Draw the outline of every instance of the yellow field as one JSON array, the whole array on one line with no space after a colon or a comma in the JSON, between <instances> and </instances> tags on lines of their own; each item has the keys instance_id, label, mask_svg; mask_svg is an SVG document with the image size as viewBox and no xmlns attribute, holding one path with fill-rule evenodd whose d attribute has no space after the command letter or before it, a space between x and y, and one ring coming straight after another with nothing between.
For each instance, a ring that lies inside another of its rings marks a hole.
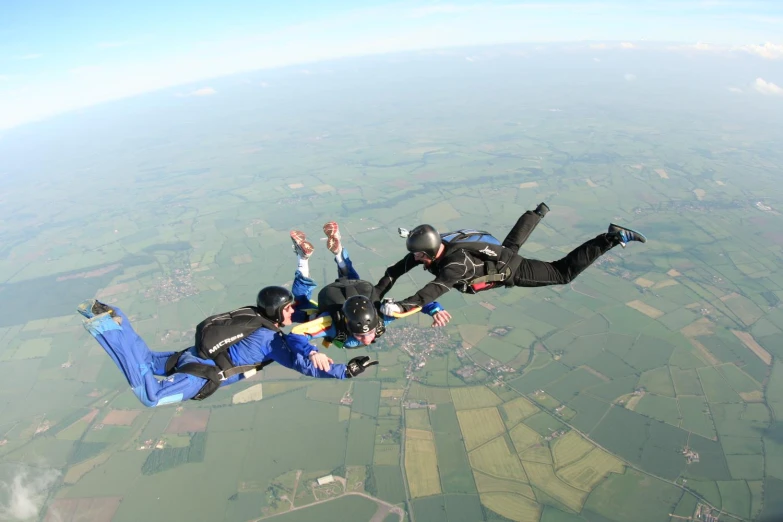
<instances>
[{"instance_id":1,"label":"yellow field","mask_svg":"<svg viewBox=\"0 0 783 522\"><path fill-rule=\"evenodd\" d=\"M669 179L668 173L664 170L666 169L655 169L655 171L659 176L662 179Z\"/></svg>"},{"instance_id":2,"label":"yellow field","mask_svg":"<svg viewBox=\"0 0 783 522\"><path fill-rule=\"evenodd\" d=\"M98 466L104 463L111 457L111 453L105 452L83 462L77 464L69 468L63 480L65 484L73 484L79 481L84 475Z\"/></svg>"},{"instance_id":3,"label":"yellow field","mask_svg":"<svg viewBox=\"0 0 783 522\"><path fill-rule=\"evenodd\" d=\"M675 277L683 275L678 271L675 269L670 269L667 273L670 277Z\"/></svg>"},{"instance_id":4,"label":"yellow field","mask_svg":"<svg viewBox=\"0 0 783 522\"><path fill-rule=\"evenodd\" d=\"M477 488L480 493L499 492L506 492L520 494L529 498L535 500L535 496L533 490L528 484L511 480L499 479L486 474L474 471L474 476Z\"/></svg>"},{"instance_id":5,"label":"yellow field","mask_svg":"<svg viewBox=\"0 0 783 522\"><path fill-rule=\"evenodd\" d=\"M421 222L428 223L444 223L448 221L457 219L461 217L460 213L448 202L442 202L425 209L422 213Z\"/></svg>"},{"instance_id":6,"label":"yellow field","mask_svg":"<svg viewBox=\"0 0 783 522\"><path fill-rule=\"evenodd\" d=\"M550 465L528 462L524 462L524 466L525 470L528 474L530 484L542 490L576 512L579 512L588 494L577 489L560 480L554 473L553 469Z\"/></svg>"},{"instance_id":7,"label":"yellow field","mask_svg":"<svg viewBox=\"0 0 783 522\"><path fill-rule=\"evenodd\" d=\"M328 184L322 184L324 185L320 185L313 187L313 191L320 194L328 192L331 192L335 190L334 187Z\"/></svg>"},{"instance_id":8,"label":"yellow field","mask_svg":"<svg viewBox=\"0 0 783 522\"><path fill-rule=\"evenodd\" d=\"M515 479L524 482L528 482L527 477L517 457L509 450L504 437L499 437L469 454L469 460L471 465L474 469L495 477Z\"/></svg>"},{"instance_id":9,"label":"yellow field","mask_svg":"<svg viewBox=\"0 0 783 522\"><path fill-rule=\"evenodd\" d=\"M519 424L512 429L509 433L517 453L520 453L532 445L537 443L541 440L541 436L535 431L523 424Z\"/></svg>"},{"instance_id":10,"label":"yellow field","mask_svg":"<svg viewBox=\"0 0 783 522\"><path fill-rule=\"evenodd\" d=\"M698 200L702 200L706 194L706 191L703 189L694 189L693 192L696 196Z\"/></svg>"},{"instance_id":11,"label":"yellow field","mask_svg":"<svg viewBox=\"0 0 783 522\"><path fill-rule=\"evenodd\" d=\"M739 394L744 401L749 402L763 402L763 392L759 390L755 391L749 392L740 392Z\"/></svg>"},{"instance_id":12,"label":"yellow field","mask_svg":"<svg viewBox=\"0 0 783 522\"><path fill-rule=\"evenodd\" d=\"M638 285L644 288L648 288L654 286L655 282L644 278L642 277L638 277L634 282Z\"/></svg>"},{"instance_id":13,"label":"yellow field","mask_svg":"<svg viewBox=\"0 0 783 522\"><path fill-rule=\"evenodd\" d=\"M575 431L571 431L554 441L552 452L554 457L555 468L558 469L574 462L578 460L588 453L595 446L586 440Z\"/></svg>"},{"instance_id":14,"label":"yellow field","mask_svg":"<svg viewBox=\"0 0 783 522\"><path fill-rule=\"evenodd\" d=\"M305 186L301 183L293 183L288 185L288 187L292 189L297 189L302 188Z\"/></svg>"},{"instance_id":15,"label":"yellow field","mask_svg":"<svg viewBox=\"0 0 783 522\"><path fill-rule=\"evenodd\" d=\"M438 404L451 402L451 396L448 388L428 387L416 382L410 388L408 397L414 400L418 399L425 400L431 404Z\"/></svg>"},{"instance_id":16,"label":"yellow field","mask_svg":"<svg viewBox=\"0 0 783 522\"><path fill-rule=\"evenodd\" d=\"M233 255L232 260L235 265L247 264L252 262L252 258L250 254L242 254L240 255L234 256Z\"/></svg>"},{"instance_id":17,"label":"yellow field","mask_svg":"<svg viewBox=\"0 0 783 522\"><path fill-rule=\"evenodd\" d=\"M83 420L79 420L69 426L57 434L56 437L57 439L66 440L79 440L82 436L89 426L89 423Z\"/></svg>"},{"instance_id":18,"label":"yellow field","mask_svg":"<svg viewBox=\"0 0 783 522\"><path fill-rule=\"evenodd\" d=\"M459 332L464 343L468 343L471 347L475 346L487 335L488 327L484 325L460 324L458 327Z\"/></svg>"},{"instance_id":19,"label":"yellow field","mask_svg":"<svg viewBox=\"0 0 783 522\"><path fill-rule=\"evenodd\" d=\"M406 439L427 440L433 440L433 432L426 430L406 428L405 433Z\"/></svg>"},{"instance_id":20,"label":"yellow field","mask_svg":"<svg viewBox=\"0 0 783 522\"><path fill-rule=\"evenodd\" d=\"M240 404L249 402L258 401L263 399L263 392L262 388L263 384L259 383L237 393L233 395L232 400L232 404Z\"/></svg>"},{"instance_id":21,"label":"yellow field","mask_svg":"<svg viewBox=\"0 0 783 522\"><path fill-rule=\"evenodd\" d=\"M440 494L441 492L435 447L433 440L406 438L405 447L405 470L412 498Z\"/></svg>"},{"instance_id":22,"label":"yellow field","mask_svg":"<svg viewBox=\"0 0 783 522\"><path fill-rule=\"evenodd\" d=\"M758 344L752 335L746 332L742 332L735 330L731 330L733 334L767 365L771 365L772 359L771 354Z\"/></svg>"},{"instance_id":23,"label":"yellow field","mask_svg":"<svg viewBox=\"0 0 783 522\"><path fill-rule=\"evenodd\" d=\"M390 398L397 397L397 398L401 397L404 391L403 389L393 388L395 389L382 389L381 392L381 398Z\"/></svg>"},{"instance_id":24,"label":"yellow field","mask_svg":"<svg viewBox=\"0 0 783 522\"><path fill-rule=\"evenodd\" d=\"M594 188L599 186L589 178L588 178L585 180L588 185L588 186Z\"/></svg>"},{"instance_id":25,"label":"yellow field","mask_svg":"<svg viewBox=\"0 0 783 522\"><path fill-rule=\"evenodd\" d=\"M538 183L534 181L532 182L525 182L520 184L519 187L520 188L524 189L525 188L531 188L538 187Z\"/></svg>"},{"instance_id":26,"label":"yellow field","mask_svg":"<svg viewBox=\"0 0 783 522\"><path fill-rule=\"evenodd\" d=\"M450 389L453 402L456 410L461 410L482 408L486 408L497 405L502 403L502 400L490 390L484 386L454 388Z\"/></svg>"},{"instance_id":27,"label":"yellow field","mask_svg":"<svg viewBox=\"0 0 783 522\"><path fill-rule=\"evenodd\" d=\"M512 427L522 420L539 411L538 408L525 398L520 397L509 402L503 404L502 407L507 418L508 426Z\"/></svg>"},{"instance_id":28,"label":"yellow field","mask_svg":"<svg viewBox=\"0 0 783 522\"><path fill-rule=\"evenodd\" d=\"M653 289L660 289L679 284L679 282L673 279L669 279L656 283L653 287Z\"/></svg>"},{"instance_id":29,"label":"yellow field","mask_svg":"<svg viewBox=\"0 0 783 522\"><path fill-rule=\"evenodd\" d=\"M713 332L714 325L708 317L703 317L681 329L680 332L686 337L693 337L711 335L715 332ZM700 306L698 302L696 306Z\"/></svg>"},{"instance_id":30,"label":"yellow field","mask_svg":"<svg viewBox=\"0 0 783 522\"><path fill-rule=\"evenodd\" d=\"M488 493L480 495L481 502L488 508L506 518L514 521L523 522L538 522L540 515L541 507L534 502L522 496L516 495L509 493Z\"/></svg>"},{"instance_id":31,"label":"yellow field","mask_svg":"<svg viewBox=\"0 0 783 522\"><path fill-rule=\"evenodd\" d=\"M634 301L627 302L626 305L646 315L651 318L656 319L664 314L663 312L651 306L646 304L639 300L632 300Z\"/></svg>"},{"instance_id":32,"label":"yellow field","mask_svg":"<svg viewBox=\"0 0 783 522\"><path fill-rule=\"evenodd\" d=\"M349 420L351 416L351 408L347 406L341 405L338 408L338 422L341 422Z\"/></svg>"},{"instance_id":33,"label":"yellow field","mask_svg":"<svg viewBox=\"0 0 783 522\"><path fill-rule=\"evenodd\" d=\"M414 429L431 430L431 426L428 414L428 409L414 409L410 410L406 410L405 417L405 426Z\"/></svg>"},{"instance_id":34,"label":"yellow field","mask_svg":"<svg viewBox=\"0 0 783 522\"><path fill-rule=\"evenodd\" d=\"M580 460L558 470L557 475L570 485L587 492L591 491L603 478L611 472L620 473L624 472L624 466L622 462L612 455L598 448L595 448Z\"/></svg>"},{"instance_id":35,"label":"yellow field","mask_svg":"<svg viewBox=\"0 0 783 522\"><path fill-rule=\"evenodd\" d=\"M470 451L500 435L506 431L497 408L492 408L457 411L457 415L467 450Z\"/></svg>"},{"instance_id":36,"label":"yellow field","mask_svg":"<svg viewBox=\"0 0 783 522\"><path fill-rule=\"evenodd\" d=\"M549 447L546 443L541 443L543 444L535 445L527 449L520 454L520 459L524 461L535 462L539 463L552 464L552 458Z\"/></svg>"}]
</instances>

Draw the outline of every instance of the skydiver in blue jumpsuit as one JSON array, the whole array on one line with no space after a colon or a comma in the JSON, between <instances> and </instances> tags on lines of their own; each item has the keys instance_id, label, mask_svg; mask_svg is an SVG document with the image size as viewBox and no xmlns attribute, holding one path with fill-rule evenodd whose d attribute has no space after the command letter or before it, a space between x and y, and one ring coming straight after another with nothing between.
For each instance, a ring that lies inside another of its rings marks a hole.
<instances>
[{"instance_id":1,"label":"skydiver in blue jumpsuit","mask_svg":"<svg viewBox=\"0 0 783 522\"><path fill-rule=\"evenodd\" d=\"M159 352L151 351L144 340L134 331L128 318L119 308L109 306L92 299L81 303L76 310L86 318L83 326L99 343L122 372L134 393L145 406L150 407L181 402L194 398L207 383L207 379L186 373L175 373L167 377L166 362L175 352ZM264 328L260 328L229 348L229 357L236 366L257 364L270 359L286 367L311 377L344 379L355 376L377 361L352 361L353 365L336 364L310 344L306 336L280 333ZM192 362L215 367L215 361L198 357L194 346L183 352L177 363L176 369ZM291 324L293 296L279 308L277 325L281 326ZM221 381L220 386L226 386L243 379L245 374L238 374ZM160 380L155 377L166 377Z\"/></svg>"},{"instance_id":2,"label":"skydiver in blue jumpsuit","mask_svg":"<svg viewBox=\"0 0 783 522\"><path fill-rule=\"evenodd\" d=\"M305 335L308 339L321 338L330 341L336 337L337 329L328 313L317 314L317 306L310 300L317 283L309 277L309 264L308 259L315 249L302 231L294 230L290 233L298 259L298 264L292 287L296 310L292 319L294 323L304 323L294 327L293 333ZM327 240L327 248L334 254L339 278L345 278L349 280L361 280L353 265L347 250L342 244L338 225L334 222L328 222L323 227ZM421 308L421 312L433 317L433 327L444 326L452 316L437 302L432 302ZM374 331L364 334L352 333L341 345L345 348L355 348L371 344L375 338ZM384 327L397 318L381 314L380 318Z\"/></svg>"}]
</instances>

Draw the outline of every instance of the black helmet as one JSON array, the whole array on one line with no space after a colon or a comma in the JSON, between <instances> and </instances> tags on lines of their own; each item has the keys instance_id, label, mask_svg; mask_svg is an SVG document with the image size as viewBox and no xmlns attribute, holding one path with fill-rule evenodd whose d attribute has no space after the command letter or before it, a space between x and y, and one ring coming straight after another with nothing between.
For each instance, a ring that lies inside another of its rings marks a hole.
<instances>
[{"instance_id":1,"label":"black helmet","mask_svg":"<svg viewBox=\"0 0 783 522\"><path fill-rule=\"evenodd\" d=\"M406 247L410 253L422 252L434 260L442 243L441 237L437 230L430 225L424 224L418 226L411 230L406 241Z\"/></svg>"},{"instance_id":2,"label":"black helmet","mask_svg":"<svg viewBox=\"0 0 783 522\"><path fill-rule=\"evenodd\" d=\"M352 334L362 335L375 330L379 323L379 315L373 303L368 297L361 295L354 295L346 300L343 305L342 310L347 330Z\"/></svg>"},{"instance_id":3,"label":"black helmet","mask_svg":"<svg viewBox=\"0 0 783 522\"><path fill-rule=\"evenodd\" d=\"M278 324L283 323L283 317L282 312L283 308L294 301L294 297L288 289L278 286L269 286L264 288L258 293L257 300L257 306L266 318Z\"/></svg>"}]
</instances>

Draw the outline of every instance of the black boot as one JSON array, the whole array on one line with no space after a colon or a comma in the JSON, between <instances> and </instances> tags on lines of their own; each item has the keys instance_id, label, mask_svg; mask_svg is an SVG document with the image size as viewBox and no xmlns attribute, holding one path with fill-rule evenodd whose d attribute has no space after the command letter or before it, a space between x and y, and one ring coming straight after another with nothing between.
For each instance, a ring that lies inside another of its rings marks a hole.
<instances>
[{"instance_id":1,"label":"black boot","mask_svg":"<svg viewBox=\"0 0 783 522\"><path fill-rule=\"evenodd\" d=\"M550 209L549 208L544 202L541 202L536 208L534 211L537 214L543 219Z\"/></svg>"},{"instance_id":2,"label":"black boot","mask_svg":"<svg viewBox=\"0 0 783 522\"><path fill-rule=\"evenodd\" d=\"M610 224L608 228L607 234L611 240L617 242L614 244L620 244L624 249L627 243L634 241L637 241L642 243L646 243L646 237L642 234L631 229L619 226L615 224Z\"/></svg>"}]
</instances>

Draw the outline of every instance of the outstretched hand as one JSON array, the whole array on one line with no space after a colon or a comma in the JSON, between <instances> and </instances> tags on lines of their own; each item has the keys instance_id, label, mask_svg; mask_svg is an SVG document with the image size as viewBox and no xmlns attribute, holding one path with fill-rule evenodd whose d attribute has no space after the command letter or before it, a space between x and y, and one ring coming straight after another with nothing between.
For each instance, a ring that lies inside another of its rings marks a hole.
<instances>
[{"instance_id":1,"label":"outstretched hand","mask_svg":"<svg viewBox=\"0 0 783 522\"><path fill-rule=\"evenodd\" d=\"M350 360L346 366L346 378L350 378L360 374L364 372L370 366L379 364L379 361L370 361L370 358L367 356L359 356Z\"/></svg>"},{"instance_id":2,"label":"outstretched hand","mask_svg":"<svg viewBox=\"0 0 783 522\"><path fill-rule=\"evenodd\" d=\"M327 372L329 371L334 361L326 355L316 351L312 351L309 356L311 363L319 370Z\"/></svg>"},{"instance_id":3,"label":"outstretched hand","mask_svg":"<svg viewBox=\"0 0 783 522\"><path fill-rule=\"evenodd\" d=\"M433 320L432 327L442 327L446 325L450 321L451 317L450 313L445 310L441 310L433 315Z\"/></svg>"}]
</instances>

